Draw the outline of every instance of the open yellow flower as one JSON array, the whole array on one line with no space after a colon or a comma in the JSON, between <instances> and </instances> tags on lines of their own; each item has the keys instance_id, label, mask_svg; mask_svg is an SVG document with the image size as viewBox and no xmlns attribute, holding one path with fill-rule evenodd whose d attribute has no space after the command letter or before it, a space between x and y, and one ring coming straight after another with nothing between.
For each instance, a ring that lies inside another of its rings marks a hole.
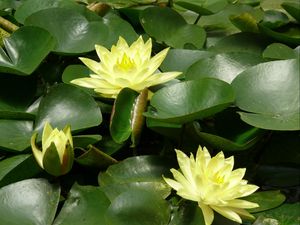
<instances>
[{"instance_id":1,"label":"open yellow flower","mask_svg":"<svg viewBox=\"0 0 300 225\"><path fill-rule=\"evenodd\" d=\"M100 45L95 45L95 47L97 54L100 59L100 63L87 58L79 58L94 74L90 74L90 77L80 78L72 80L71 83L88 88L91 88L102 96L114 99L123 88L127 87L136 91L139 92L146 88L169 81L182 73L180 72L168 72L162 73L157 70L167 55L169 48L164 49L153 57L151 57L152 43L150 38L145 44L141 36L130 46L129 46L125 40L120 36L116 46L112 46L111 51Z\"/></svg>"},{"instance_id":2,"label":"open yellow flower","mask_svg":"<svg viewBox=\"0 0 300 225\"><path fill-rule=\"evenodd\" d=\"M183 198L197 202L203 213L205 222L206 225L211 225L214 218L214 214L213 210L227 218L236 222L242 223L242 218L239 216L254 217L244 209L258 207L258 204L237 198L245 197L256 191L259 187L255 185L247 184L247 180L241 179L244 177L246 169L242 168L233 170L234 162L234 157L225 158L223 152L219 153L214 157L212 159L208 151L204 146L203 151L200 145L197 152L196 158L191 154L190 158L185 154L182 151L176 150L178 163L180 168L180 171L173 169L171 171L175 179L164 178L167 184L177 191L177 194Z\"/></svg>"}]
</instances>

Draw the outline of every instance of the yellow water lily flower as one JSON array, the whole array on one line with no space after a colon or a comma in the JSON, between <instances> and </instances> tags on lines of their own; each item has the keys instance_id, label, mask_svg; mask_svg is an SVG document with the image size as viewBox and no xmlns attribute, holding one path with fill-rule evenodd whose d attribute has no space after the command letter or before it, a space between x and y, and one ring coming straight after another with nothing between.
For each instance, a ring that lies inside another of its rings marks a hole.
<instances>
[{"instance_id":1,"label":"yellow water lily flower","mask_svg":"<svg viewBox=\"0 0 300 225\"><path fill-rule=\"evenodd\" d=\"M31 138L31 145L33 154L39 166L49 173L55 176L59 176L68 173L72 167L74 159L73 140L72 138L70 126L66 126L63 130L58 130L57 128L53 129L47 121L44 126L42 137L42 150L39 150L36 144L37 133L34 133Z\"/></svg>"},{"instance_id":2,"label":"yellow water lily flower","mask_svg":"<svg viewBox=\"0 0 300 225\"><path fill-rule=\"evenodd\" d=\"M259 187L255 185L247 184L249 182L243 179L246 171L245 167L233 170L234 162L233 156L225 159L223 152L219 152L216 156L211 158L211 155L205 147L203 149L199 146L195 159L193 154L189 157L180 150L176 150L177 158L180 170L170 169L173 175L175 180L163 177L164 179L169 186L176 190L178 195L185 199L197 202L203 213L205 225L211 225L214 218L214 214L213 210L227 218L238 223L242 223L241 215L242 216L253 218L253 216L244 209L258 207L258 204L243 200L239 198L247 196L255 192Z\"/></svg>"},{"instance_id":3,"label":"yellow water lily flower","mask_svg":"<svg viewBox=\"0 0 300 225\"><path fill-rule=\"evenodd\" d=\"M145 88L166 82L176 77L182 73L180 72L168 72L162 73L157 70L165 58L168 52L169 48L163 50L151 58L152 44L151 38L145 44L141 36L136 41L129 46L125 40L120 36L117 44L112 46L111 51L100 45L95 45L95 47L97 54L100 59L100 63L87 58L79 58L93 73L88 77L75 79L71 81L71 83L88 88L91 88L102 96L114 99L123 88L127 87L140 93Z\"/></svg>"}]
</instances>

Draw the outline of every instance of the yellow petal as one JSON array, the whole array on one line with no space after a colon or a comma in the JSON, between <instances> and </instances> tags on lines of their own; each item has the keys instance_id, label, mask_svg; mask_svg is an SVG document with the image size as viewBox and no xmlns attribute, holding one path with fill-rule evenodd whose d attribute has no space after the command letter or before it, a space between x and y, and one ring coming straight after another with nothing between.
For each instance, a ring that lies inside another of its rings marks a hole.
<instances>
[{"instance_id":1,"label":"yellow petal","mask_svg":"<svg viewBox=\"0 0 300 225\"><path fill-rule=\"evenodd\" d=\"M250 202L245 200L239 199L232 199L234 200L230 200L227 202L227 206L237 208L255 208L260 206L256 203Z\"/></svg>"},{"instance_id":2,"label":"yellow petal","mask_svg":"<svg viewBox=\"0 0 300 225\"><path fill-rule=\"evenodd\" d=\"M181 72L167 72L163 73L158 73L151 76L146 79L145 82L148 83L148 86L152 86L164 83L173 79L182 74Z\"/></svg>"},{"instance_id":3,"label":"yellow petal","mask_svg":"<svg viewBox=\"0 0 300 225\"><path fill-rule=\"evenodd\" d=\"M71 83L74 84L78 85L83 87L96 89L97 88L112 88L116 87L114 86L105 80L103 79L99 79L92 77L87 77L83 78L80 78L72 80Z\"/></svg>"},{"instance_id":4,"label":"yellow petal","mask_svg":"<svg viewBox=\"0 0 300 225\"><path fill-rule=\"evenodd\" d=\"M169 50L169 48L167 48L163 50L150 59L149 64L149 70L151 74L155 72L161 64L165 58Z\"/></svg>"},{"instance_id":5,"label":"yellow petal","mask_svg":"<svg viewBox=\"0 0 300 225\"><path fill-rule=\"evenodd\" d=\"M178 182L172 179L166 178L163 176L163 178L167 184L173 188L173 189L177 191L178 190L183 187L182 186L179 182Z\"/></svg>"},{"instance_id":6,"label":"yellow petal","mask_svg":"<svg viewBox=\"0 0 300 225\"><path fill-rule=\"evenodd\" d=\"M79 59L91 70L95 73L98 74L102 71L99 71L99 69L100 63L88 58L80 57Z\"/></svg>"},{"instance_id":7,"label":"yellow petal","mask_svg":"<svg viewBox=\"0 0 300 225\"><path fill-rule=\"evenodd\" d=\"M204 217L205 225L211 225L213 221L214 217L214 213L212 209L208 206L200 202L198 202L198 204L202 211Z\"/></svg>"},{"instance_id":8,"label":"yellow petal","mask_svg":"<svg viewBox=\"0 0 300 225\"><path fill-rule=\"evenodd\" d=\"M63 131L67 138L71 147L73 148L73 139L71 133L71 129L70 125L66 125L64 129L63 130Z\"/></svg>"},{"instance_id":9,"label":"yellow petal","mask_svg":"<svg viewBox=\"0 0 300 225\"><path fill-rule=\"evenodd\" d=\"M48 120L44 125L42 136L42 146L46 144L47 140L52 132L53 130L53 129L49 123L48 124Z\"/></svg>"},{"instance_id":10,"label":"yellow petal","mask_svg":"<svg viewBox=\"0 0 300 225\"><path fill-rule=\"evenodd\" d=\"M242 220L238 214L229 207L219 207L214 205L213 207L211 204L211 208L220 214L229 219L236 222L241 223L242 223Z\"/></svg>"},{"instance_id":11,"label":"yellow petal","mask_svg":"<svg viewBox=\"0 0 300 225\"><path fill-rule=\"evenodd\" d=\"M31 146L33 154L38 164L41 168L45 168L43 166L43 156L42 152L38 149L36 145L36 141L37 133L34 133L31 138Z\"/></svg>"},{"instance_id":12,"label":"yellow petal","mask_svg":"<svg viewBox=\"0 0 300 225\"><path fill-rule=\"evenodd\" d=\"M101 61L105 60L104 59L103 56L111 53L110 52L107 48L106 48L100 45L95 45L95 49L98 56Z\"/></svg>"}]
</instances>

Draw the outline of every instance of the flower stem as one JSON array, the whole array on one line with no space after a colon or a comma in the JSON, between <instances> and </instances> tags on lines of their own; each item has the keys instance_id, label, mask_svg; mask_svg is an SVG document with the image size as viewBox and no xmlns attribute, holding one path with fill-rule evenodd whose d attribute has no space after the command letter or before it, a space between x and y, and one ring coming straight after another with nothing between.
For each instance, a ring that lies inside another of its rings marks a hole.
<instances>
[{"instance_id":1,"label":"flower stem","mask_svg":"<svg viewBox=\"0 0 300 225\"><path fill-rule=\"evenodd\" d=\"M20 28L16 25L12 23L8 20L0 16L0 27L1 27L7 31L12 33L13 32L17 30L18 29Z\"/></svg>"}]
</instances>

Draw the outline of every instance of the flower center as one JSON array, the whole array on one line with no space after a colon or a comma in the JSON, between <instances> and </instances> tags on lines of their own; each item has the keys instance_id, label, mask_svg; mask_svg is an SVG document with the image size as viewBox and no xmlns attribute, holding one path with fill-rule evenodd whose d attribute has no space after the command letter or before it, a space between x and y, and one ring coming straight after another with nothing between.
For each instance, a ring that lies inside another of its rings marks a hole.
<instances>
[{"instance_id":1,"label":"flower center","mask_svg":"<svg viewBox=\"0 0 300 225\"><path fill-rule=\"evenodd\" d=\"M128 71L133 70L136 66L135 62L129 57L128 56L126 53L124 53L122 59L118 61L116 65L119 70Z\"/></svg>"}]
</instances>

